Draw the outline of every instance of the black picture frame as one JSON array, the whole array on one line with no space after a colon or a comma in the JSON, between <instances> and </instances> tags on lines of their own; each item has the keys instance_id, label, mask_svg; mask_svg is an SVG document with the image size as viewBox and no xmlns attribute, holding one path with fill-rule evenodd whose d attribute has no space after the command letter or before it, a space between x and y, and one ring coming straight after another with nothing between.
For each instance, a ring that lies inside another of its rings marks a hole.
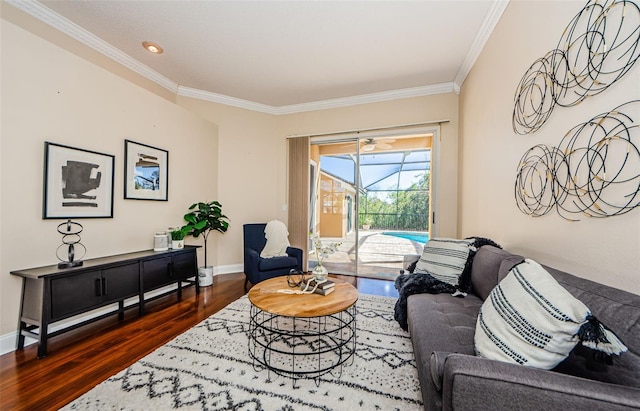
<instances>
[{"instance_id":1,"label":"black picture frame","mask_svg":"<svg viewBox=\"0 0 640 411\"><path fill-rule=\"evenodd\" d=\"M169 152L159 148L125 139L124 186L124 199L145 200L164 201L168 201L168 180Z\"/></svg>"},{"instance_id":2,"label":"black picture frame","mask_svg":"<svg viewBox=\"0 0 640 411\"><path fill-rule=\"evenodd\" d=\"M44 179L43 190L43 219L113 218L114 178L114 164L115 156L94 151L67 146L45 141Z\"/></svg>"}]
</instances>

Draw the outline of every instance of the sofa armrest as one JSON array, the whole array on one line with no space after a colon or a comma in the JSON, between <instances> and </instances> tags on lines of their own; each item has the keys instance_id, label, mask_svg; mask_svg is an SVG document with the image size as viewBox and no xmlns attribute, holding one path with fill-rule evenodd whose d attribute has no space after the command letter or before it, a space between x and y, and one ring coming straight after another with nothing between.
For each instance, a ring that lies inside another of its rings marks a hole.
<instances>
[{"instance_id":1,"label":"sofa armrest","mask_svg":"<svg viewBox=\"0 0 640 411\"><path fill-rule=\"evenodd\" d=\"M558 373L461 354L451 354L445 361L442 385L443 395L443 410L470 410L487 409L496 410L535 409L539 410L563 408L568 409L601 410L621 410L640 409L640 389L595 381Z\"/></svg>"},{"instance_id":2,"label":"sofa armrest","mask_svg":"<svg viewBox=\"0 0 640 411\"><path fill-rule=\"evenodd\" d=\"M442 381L444 372L444 368L446 360L452 353L450 352L436 351L431 353L430 360L430 365L431 377L433 385L438 392L442 392Z\"/></svg>"},{"instance_id":3,"label":"sofa armrest","mask_svg":"<svg viewBox=\"0 0 640 411\"><path fill-rule=\"evenodd\" d=\"M404 255L402 269L400 270L400 274L408 274L413 272L413 270L409 270L409 267L420 259L421 255L417 254L407 254L409 255Z\"/></svg>"}]
</instances>

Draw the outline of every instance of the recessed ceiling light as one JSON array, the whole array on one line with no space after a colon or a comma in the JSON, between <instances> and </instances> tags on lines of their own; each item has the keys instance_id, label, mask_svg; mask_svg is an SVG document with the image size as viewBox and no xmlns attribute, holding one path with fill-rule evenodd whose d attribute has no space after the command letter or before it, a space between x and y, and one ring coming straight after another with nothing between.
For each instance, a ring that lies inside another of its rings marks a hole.
<instances>
[{"instance_id":1,"label":"recessed ceiling light","mask_svg":"<svg viewBox=\"0 0 640 411\"><path fill-rule=\"evenodd\" d=\"M144 48L150 52L155 54L159 54L163 53L163 49L157 44L152 42L146 41L145 40L142 44Z\"/></svg>"}]
</instances>

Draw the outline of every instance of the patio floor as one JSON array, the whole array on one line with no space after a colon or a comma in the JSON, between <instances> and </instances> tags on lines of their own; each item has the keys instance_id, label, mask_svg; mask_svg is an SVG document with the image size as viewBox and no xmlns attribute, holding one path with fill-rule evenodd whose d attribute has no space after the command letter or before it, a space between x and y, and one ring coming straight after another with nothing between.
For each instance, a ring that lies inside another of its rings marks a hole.
<instances>
[{"instance_id":1,"label":"patio floor","mask_svg":"<svg viewBox=\"0 0 640 411\"><path fill-rule=\"evenodd\" d=\"M343 242L337 252L325 259L323 263L330 273L352 275L357 275L363 277L389 279L395 279L401 269L404 255L409 254L421 254L424 244L411 240L383 234L378 230L359 230L359 250L357 258L358 262L356 274L356 258L355 235L353 231L343 238L325 237L320 237L324 245L333 242ZM314 267L317 260L315 253L311 252L309 256L310 267ZM390 232L389 229L383 232Z\"/></svg>"}]
</instances>

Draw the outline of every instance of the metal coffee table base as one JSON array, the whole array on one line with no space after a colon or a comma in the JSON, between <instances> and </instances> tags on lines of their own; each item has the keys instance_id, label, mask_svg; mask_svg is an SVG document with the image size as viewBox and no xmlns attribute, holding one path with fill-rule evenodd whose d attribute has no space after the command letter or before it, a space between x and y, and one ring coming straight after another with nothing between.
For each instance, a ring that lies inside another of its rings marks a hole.
<instances>
[{"instance_id":1,"label":"metal coffee table base","mask_svg":"<svg viewBox=\"0 0 640 411\"><path fill-rule=\"evenodd\" d=\"M252 305L250 313L249 342L249 353L253 360L254 369L259 370L266 369L279 375L295 379L314 379L319 386L319 378L328 373L338 377L341 375L343 364L350 360L349 366L353 362L356 340L356 306L354 305L341 312L326 316L302 318L277 315L263 311ZM338 374L334 375L334 369Z\"/></svg>"}]
</instances>

